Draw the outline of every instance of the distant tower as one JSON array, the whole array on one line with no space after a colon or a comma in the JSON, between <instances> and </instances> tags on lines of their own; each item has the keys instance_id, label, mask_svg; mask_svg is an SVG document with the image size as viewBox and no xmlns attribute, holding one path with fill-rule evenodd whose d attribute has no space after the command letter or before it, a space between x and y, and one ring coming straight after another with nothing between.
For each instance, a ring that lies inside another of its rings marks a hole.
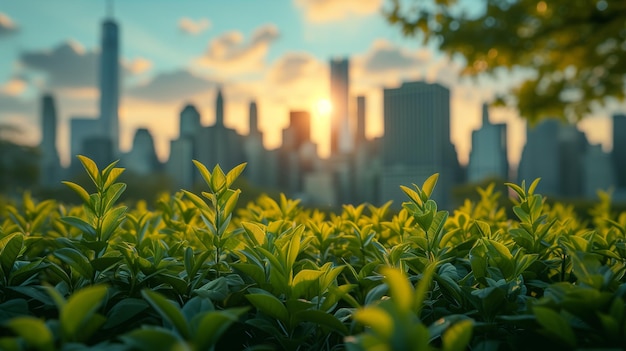
<instances>
[{"instance_id":1,"label":"distant tower","mask_svg":"<svg viewBox=\"0 0 626 351\"><path fill-rule=\"evenodd\" d=\"M195 106L188 103L180 113L180 129L179 134L181 138L189 137L193 137L198 131L201 126L200 121L200 115Z\"/></svg>"},{"instance_id":2,"label":"distant tower","mask_svg":"<svg viewBox=\"0 0 626 351\"><path fill-rule=\"evenodd\" d=\"M215 118L216 116L215 126L218 127L223 127L224 125L224 101L221 88L222 87L218 87L216 99L216 111Z\"/></svg>"},{"instance_id":3,"label":"distant tower","mask_svg":"<svg viewBox=\"0 0 626 351\"><path fill-rule=\"evenodd\" d=\"M258 126L258 113L256 101L251 101L249 105L249 134L244 139L244 153L247 164L245 172L246 177L253 185L262 186L267 184L266 177L268 165L266 163L267 156L263 144L263 135Z\"/></svg>"},{"instance_id":4,"label":"distant tower","mask_svg":"<svg viewBox=\"0 0 626 351\"><path fill-rule=\"evenodd\" d=\"M342 153L348 153L352 151L352 137L350 131L350 124L348 112L349 86L349 63L348 59L332 59L330 62L331 78L330 76L331 100L332 107L331 116L331 146L330 150L332 155L336 155Z\"/></svg>"},{"instance_id":5,"label":"distant tower","mask_svg":"<svg viewBox=\"0 0 626 351\"><path fill-rule=\"evenodd\" d=\"M249 134L257 134L259 133L258 122L258 116L257 105L255 101L251 101L249 107Z\"/></svg>"},{"instance_id":6,"label":"distant tower","mask_svg":"<svg viewBox=\"0 0 626 351\"><path fill-rule=\"evenodd\" d=\"M45 95L42 100L41 120L42 126L42 140L40 145L40 149L42 154L41 161L41 168L40 183L45 186L53 186L58 185L60 166L59 156L56 144L57 132L57 118L53 95Z\"/></svg>"},{"instance_id":7,"label":"distant tower","mask_svg":"<svg viewBox=\"0 0 626 351\"><path fill-rule=\"evenodd\" d=\"M626 189L626 115L622 114L613 116L613 142L612 157L616 178L616 184L618 188Z\"/></svg>"},{"instance_id":8,"label":"distant tower","mask_svg":"<svg viewBox=\"0 0 626 351\"><path fill-rule=\"evenodd\" d=\"M118 116L119 98L119 28L115 21L111 18L112 13L108 13L109 18L105 19L102 25L102 33L100 65L100 119L102 124L103 136L110 139L113 147L113 155L119 155L119 121Z\"/></svg>"},{"instance_id":9,"label":"distant tower","mask_svg":"<svg viewBox=\"0 0 626 351\"><path fill-rule=\"evenodd\" d=\"M560 122L554 119L547 119L534 126L527 126L526 141L522 154L518 170L518 183L525 179L526 184L530 184L537 178L541 178L538 187L538 192L544 195L558 195L560 188L559 184L560 172L559 142L558 138Z\"/></svg>"},{"instance_id":10,"label":"distant tower","mask_svg":"<svg viewBox=\"0 0 626 351\"><path fill-rule=\"evenodd\" d=\"M124 165L129 171L139 175L149 175L159 168L159 162L156 155L155 147L153 137L147 128L138 128L135 133L133 141L133 145L131 151L126 155ZM186 160L184 161L191 162L190 160Z\"/></svg>"},{"instance_id":11,"label":"distant tower","mask_svg":"<svg viewBox=\"0 0 626 351\"><path fill-rule=\"evenodd\" d=\"M508 180L507 140L507 133L506 124L492 124L489 120L488 105L483 103L482 112L482 124L481 128L472 132L472 147L468 167L468 181L473 182L478 182L490 177L496 177L502 180Z\"/></svg>"},{"instance_id":12,"label":"distant tower","mask_svg":"<svg viewBox=\"0 0 626 351\"><path fill-rule=\"evenodd\" d=\"M364 96L357 96L357 115L356 134L355 138L356 140L356 144L359 145L366 141L365 126L365 110L366 100Z\"/></svg>"}]
</instances>

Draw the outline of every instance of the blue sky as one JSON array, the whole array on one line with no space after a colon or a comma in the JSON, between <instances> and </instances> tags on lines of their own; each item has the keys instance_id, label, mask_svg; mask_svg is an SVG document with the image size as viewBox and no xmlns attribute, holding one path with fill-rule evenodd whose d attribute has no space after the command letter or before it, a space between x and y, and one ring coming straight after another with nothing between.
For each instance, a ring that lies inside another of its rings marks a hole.
<instances>
[{"instance_id":1,"label":"blue sky","mask_svg":"<svg viewBox=\"0 0 626 351\"><path fill-rule=\"evenodd\" d=\"M202 113L202 123L212 125L215 88L220 83L224 88L226 103L226 124L246 134L247 103L253 99L259 103L261 129L265 132L265 145L271 148L280 145L280 130L286 127L289 109L306 109L314 113L317 102L328 97L328 59L337 56L349 56L351 61L351 95L364 94L367 98L367 134L372 137L382 134L382 87L396 87L403 81L420 79L440 83L450 88L452 93L451 137L457 148L461 161L465 163L469 154L471 130L480 126L480 104L511 84L512 80L460 79L456 76L462 62L450 60L428 47L421 47L415 38L404 38L398 29L389 25L380 12L386 0L126 0L113 2L113 15L120 27L121 57L124 72L120 116L122 150L128 150L137 127L148 127L154 136L160 159L166 160L170 140L178 135L178 114L186 103L194 103ZM39 141L39 100L43 92L54 93L59 114L59 146L63 161L67 164L68 120L74 116L97 116L97 68L101 23L108 13L105 0L3 0L0 9L0 123L17 123L25 132L19 137L26 143L35 144ZM492 121L509 123L510 158L516 164L524 141L524 123L509 109L492 109ZM608 123L606 119L595 119L583 126L592 141L607 144ZM322 155L327 153L328 115L313 118L313 138L319 142Z\"/></svg>"}]
</instances>

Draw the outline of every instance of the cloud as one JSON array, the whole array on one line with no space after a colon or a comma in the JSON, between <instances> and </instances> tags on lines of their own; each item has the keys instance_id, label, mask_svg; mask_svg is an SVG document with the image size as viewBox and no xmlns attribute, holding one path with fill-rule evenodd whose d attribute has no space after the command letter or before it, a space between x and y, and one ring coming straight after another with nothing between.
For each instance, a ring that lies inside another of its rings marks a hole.
<instances>
[{"instance_id":1,"label":"cloud","mask_svg":"<svg viewBox=\"0 0 626 351\"><path fill-rule=\"evenodd\" d=\"M53 49L25 52L21 53L19 60L26 69L41 72L45 77L44 87L48 89L60 89L68 91L73 91L77 94L83 94L93 95L98 85L100 62L100 53L94 50L86 50L80 43L71 40L62 43ZM152 67L151 61L140 57L132 60L120 60L122 78L129 78L147 71Z\"/></svg>"},{"instance_id":2,"label":"cloud","mask_svg":"<svg viewBox=\"0 0 626 351\"><path fill-rule=\"evenodd\" d=\"M172 102L181 101L193 96L207 91L214 87L216 82L204 78L196 75L186 70L182 69L177 71L161 73L148 82L129 89L128 96L144 100L156 102Z\"/></svg>"},{"instance_id":3,"label":"cloud","mask_svg":"<svg viewBox=\"0 0 626 351\"><path fill-rule=\"evenodd\" d=\"M394 45L385 40L376 40L372 45L368 52L362 58L362 68L366 73L375 74L384 74L393 71L412 69L418 69L430 61L430 54L426 51L422 51L412 52Z\"/></svg>"},{"instance_id":4,"label":"cloud","mask_svg":"<svg viewBox=\"0 0 626 351\"><path fill-rule=\"evenodd\" d=\"M15 33L18 31L18 27L15 23L9 16L5 14L0 12L0 37L7 36Z\"/></svg>"},{"instance_id":5,"label":"cloud","mask_svg":"<svg viewBox=\"0 0 626 351\"><path fill-rule=\"evenodd\" d=\"M80 43L73 41L66 41L50 51L41 51L25 52L20 55L20 62L27 68L33 69L45 73L47 77L47 86L53 88L75 88L94 87L97 83L97 78L99 54L93 51L86 51Z\"/></svg>"},{"instance_id":6,"label":"cloud","mask_svg":"<svg viewBox=\"0 0 626 351\"><path fill-rule=\"evenodd\" d=\"M202 57L197 62L201 65L222 70L245 72L253 71L261 68L270 46L280 36L278 28L275 25L269 24L258 28L253 32L248 41L244 41L243 35L237 31L231 31L223 34L210 42L208 49Z\"/></svg>"},{"instance_id":7,"label":"cloud","mask_svg":"<svg viewBox=\"0 0 626 351\"><path fill-rule=\"evenodd\" d=\"M24 114L28 114L34 111L32 102L25 100L14 95L8 94L3 91L0 91L0 116L2 115L7 113ZM2 118L0 117L0 121Z\"/></svg>"},{"instance_id":8,"label":"cloud","mask_svg":"<svg viewBox=\"0 0 626 351\"><path fill-rule=\"evenodd\" d=\"M323 72L322 64L314 57L308 53L300 52L296 52L292 53L288 53L279 58L272 66L268 73L269 80L274 84L281 85L293 83L300 81L307 81Z\"/></svg>"},{"instance_id":9,"label":"cloud","mask_svg":"<svg viewBox=\"0 0 626 351\"><path fill-rule=\"evenodd\" d=\"M178 27L181 32L191 35L196 35L207 30L211 27L211 22L206 18L202 18L196 21L192 19L187 17L182 17L178 22Z\"/></svg>"},{"instance_id":10,"label":"cloud","mask_svg":"<svg viewBox=\"0 0 626 351\"><path fill-rule=\"evenodd\" d=\"M28 86L28 82L22 77L14 77L4 84L5 85L0 86L0 93L13 97L21 95L25 91Z\"/></svg>"},{"instance_id":11,"label":"cloud","mask_svg":"<svg viewBox=\"0 0 626 351\"><path fill-rule=\"evenodd\" d=\"M125 70L134 75L140 74L144 73L148 71L152 68L152 62L147 59L140 57L124 63L124 66Z\"/></svg>"},{"instance_id":12,"label":"cloud","mask_svg":"<svg viewBox=\"0 0 626 351\"><path fill-rule=\"evenodd\" d=\"M294 0L294 3L304 11L307 21L316 23L336 21L344 19L350 16L363 16L375 13L380 10L383 0Z\"/></svg>"}]
</instances>

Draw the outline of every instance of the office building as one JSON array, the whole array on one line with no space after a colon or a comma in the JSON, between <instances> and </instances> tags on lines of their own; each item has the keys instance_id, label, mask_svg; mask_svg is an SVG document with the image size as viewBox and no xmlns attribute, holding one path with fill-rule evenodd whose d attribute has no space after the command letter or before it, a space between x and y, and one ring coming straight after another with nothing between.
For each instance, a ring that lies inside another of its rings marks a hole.
<instances>
[{"instance_id":1,"label":"office building","mask_svg":"<svg viewBox=\"0 0 626 351\"><path fill-rule=\"evenodd\" d=\"M617 114L613 116L613 128L612 132L613 142L613 148L611 154L613 163L615 170L616 186L621 189L626 189L626 114Z\"/></svg>"},{"instance_id":2,"label":"office building","mask_svg":"<svg viewBox=\"0 0 626 351\"><path fill-rule=\"evenodd\" d=\"M330 94L332 108L331 113L331 125L330 148L331 154L334 155L351 152L353 148L353 139L350 122L348 105L349 99L349 62L347 58L342 59L332 59L330 62Z\"/></svg>"},{"instance_id":3,"label":"office building","mask_svg":"<svg viewBox=\"0 0 626 351\"><path fill-rule=\"evenodd\" d=\"M470 154L467 172L467 180L470 182L479 182L488 178L496 178L504 181L508 181L508 171L509 167L507 155L507 131L506 124L494 124L490 122L489 117L488 105L483 103L482 112L482 124L481 128L472 132L472 148Z\"/></svg>"},{"instance_id":4,"label":"office building","mask_svg":"<svg viewBox=\"0 0 626 351\"><path fill-rule=\"evenodd\" d=\"M100 119L103 136L110 139L113 149L113 154L115 158L119 153L119 118L118 114L119 104L119 80L120 76L119 63L119 27L113 19L109 18L102 23L101 49L100 64L100 74L99 78L100 88Z\"/></svg>"},{"instance_id":5,"label":"office building","mask_svg":"<svg viewBox=\"0 0 626 351\"><path fill-rule=\"evenodd\" d=\"M431 84L424 82L403 83L399 88L384 89L384 136L382 142L382 171L380 183L381 200L393 200L396 207L408 199L400 189L400 185L410 186L411 183L421 184L434 173L439 173L439 180L432 197L443 207L451 205L451 191L459 172L459 168L455 150L450 140L450 94L448 89L439 84Z\"/></svg>"},{"instance_id":6,"label":"office building","mask_svg":"<svg viewBox=\"0 0 626 351\"><path fill-rule=\"evenodd\" d=\"M61 171L60 160L57 145L57 115L53 95L45 95L42 99L41 115L42 139L39 148L41 153L40 164L40 185L47 187L56 187L60 185Z\"/></svg>"}]
</instances>

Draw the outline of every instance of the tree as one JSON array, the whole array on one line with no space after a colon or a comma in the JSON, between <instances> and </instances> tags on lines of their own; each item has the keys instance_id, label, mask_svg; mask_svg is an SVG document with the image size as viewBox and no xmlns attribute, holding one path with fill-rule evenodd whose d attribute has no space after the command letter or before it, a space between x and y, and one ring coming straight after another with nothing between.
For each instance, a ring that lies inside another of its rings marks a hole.
<instances>
[{"instance_id":1,"label":"tree","mask_svg":"<svg viewBox=\"0 0 626 351\"><path fill-rule=\"evenodd\" d=\"M442 51L453 57L459 55L467 61L462 73L471 76L485 74L497 77L501 71L521 69L527 78L519 85L498 98L499 102L516 107L522 116L533 122L545 117L558 117L575 121L587 116L594 108L605 107L610 100L624 101L626 76L626 0L480 0L461 2L454 0L388 0L392 6L384 14L391 24L400 26L404 36L418 35L424 44L432 42Z\"/></svg>"}]
</instances>

